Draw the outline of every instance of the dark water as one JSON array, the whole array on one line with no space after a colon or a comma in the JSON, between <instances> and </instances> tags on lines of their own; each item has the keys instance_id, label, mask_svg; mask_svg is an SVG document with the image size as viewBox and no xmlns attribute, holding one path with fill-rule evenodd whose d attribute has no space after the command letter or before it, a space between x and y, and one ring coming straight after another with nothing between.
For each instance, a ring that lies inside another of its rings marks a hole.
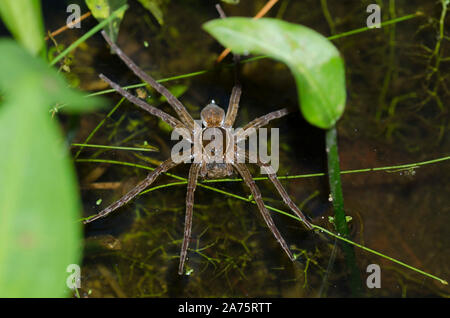
<instances>
[{"instance_id":1,"label":"dark water","mask_svg":"<svg viewBox=\"0 0 450 318\"><path fill-rule=\"evenodd\" d=\"M178 185L159 189L141 196L106 218L87 226L81 294L102 297L215 297L347 297L352 295L342 250L332 237L323 238L307 231L299 222L273 212L275 222L291 248L299 257L295 263L290 261L263 222L255 205L200 187L196 190L192 235L187 263L188 276L180 277L177 273L180 247L183 233L186 185ZM334 42L346 61L348 99L346 111L338 125L341 170L399 165L443 157L449 155L449 63L441 63L438 71L430 74L436 58L428 59L425 54L436 47L441 5L434 1L382 1L382 21L420 11L423 16L388 27L342 38ZM449 163L443 162L406 171L375 172L344 175L342 179L346 212L351 218L351 240L448 281L449 263ZM223 48L201 28L202 23L217 17L213 1L171 1L163 4L164 22L162 26L139 4L132 1L121 27L118 43L142 68L158 79L207 69L206 74L163 83L169 88L186 89L180 99L195 118L199 118L199 110L212 99L225 107L235 80L230 56L219 66L214 61ZM151 166L168 157L171 145L170 134L163 130L156 119L125 101L105 122L90 142L94 144L140 146L145 142L159 148L160 152L98 151L84 150L79 157L121 161ZM236 126L241 126L254 118L282 107L297 109L297 94L292 76L285 65L265 59L241 65L238 75L244 89ZM363 287L363 295L369 297L388 297L449 296L449 289L439 282L366 251L355 249ZM324 132L307 124L297 111L271 125L280 128L280 176L326 172ZM327 1L333 25L328 24L320 1L280 1L267 15L308 26L327 36L365 27L367 1ZM85 216L94 214L118 198L147 175L144 169L92 162L77 164ZM70 76L83 90L96 91L108 88L97 76L101 72L123 85L139 83L138 79L110 51L97 34L74 52ZM334 230L327 218L333 214L326 177L309 177L282 182L292 198L317 225ZM82 142L120 99L118 94L108 94L110 109L77 118L63 118L69 136L75 136L73 142ZM222 4L228 16L253 16L266 1L242 1L238 6ZM288 212L273 186L267 181L258 181L266 204ZM64 6L45 6L48 29L54 30L65 22ZM55 39L67 45L96 24L92 17L82 23L82 29L63 33ZM379 264L381 271L381 289L366 288L368 264ZM242 182L223 182L208 185L245 197L250 194ZM438 53L444 57L450 56L449 44L447 39ZM187 177L188 166L172 170L175 175ZM177 180L163 175L155 185L164 185ZM157 106L170 113L166 102Z\"/></svg>"}]
</instances>

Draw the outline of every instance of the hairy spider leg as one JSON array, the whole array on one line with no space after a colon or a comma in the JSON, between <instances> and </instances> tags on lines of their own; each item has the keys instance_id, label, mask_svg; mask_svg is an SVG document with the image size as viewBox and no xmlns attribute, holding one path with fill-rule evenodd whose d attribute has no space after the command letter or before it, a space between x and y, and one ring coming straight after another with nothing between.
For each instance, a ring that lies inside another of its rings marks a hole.
<instances>
[{"instance_id":1,"label":"hairy spider leg","mask_svg":"<svg viewBox=\"0 0 450 318\"><path fill-rule=\"evenodd\" d=\"M239 107L240 95L241 97L242 90L240 85L235 85L232 90L229 103L224 123L224 128L229 128L233 126L234 125L237 114Z\"/></svg>"},{"instance_id":2,"label":"hairy spider leg","mask_svg":"<svg viewBox=\"0 0 450 318\"><path fill-rule=\"evenodd\" d=\"M85 224L89 223L105 216L124 205L134 198L141 192L155 181L159 175L166 172L170 169L180 164L176 163L169 158L147 175L147 177L136 186L128 192L122 197L118 200L107 207L94 216L82 222Z\"/></svg>"},{"instance_id":3,"label":"hairy spider leg","mask_svg":"<svg viewBox=\"0 0 450 318\"><path fill-rule=\"evenodd\" d=\"M193 118L191 116L180 101L167 89L162 85L160 84L136 65L112 40L108 37L105 31L102 31L101 33L114 52L118 55L121 59L137 76L150 85L157 91L166 98L168 102L172 107L178 115L181 120L189 129L193 129L195 125Z\"/></svg>"},{"instance_id":4,"label":"hairy spider leg","mask_svg":"<svg viewBox=\"0 0 450 318\"><path fill-rule=\"evenodd\" d=\"M106 82L116 91L132 103L138 106L153 115L156 116L168 124L173 128L179 128L177 127L185 128L185 125L177 119L170 115L164 112L157 108L150 105L141 99L131 94L114 82L101 73L99 77Z\"/></svg>"},{"instance_id":5,"label":"hairy spider leg","mask_svg":"<svg viewBox=\"0 0 450 318\"><path fill-rule=\"evenodd\" d=\"M184 236L181 249L180 256L180 260L178 274L181 275L183 274L183 270L187 255L187 251L189 244L190 238L191 238L192 218L194 202L194 193L196 188L197 182L198 177L201 164L197 163L193 163L190 168L189 173L187 189L186 202L186 212L185 219Z\"/></svg>"},{"instance_id":6,"label":"hairy spider leg","mask_svg":"<svg viewBox=\"0 0 450 318\"><path fill-rule=\"evenodd\" d=\"M248 137L249 130L251 129L255 129L255 130L262 127L266 125L271 121L282 117L288 114L290 112L285 108L278 110L257 118L245 125L242 130L238 131L236 135L236 141L240 141Z\"/></svg>"},{"instance_id":7,"label":"hairy spider leg","mask_svg":"<svg viewBox=\"0 0 450 318\"><path fill-rule=\"evenodd\" d=\"M249 188L263 218L269 228L283 249L292 261L295 260L291 251L275 225L271 216L264 203L262 199L261 193L245 164L235 163L237 164L233 164L234 168L236 169L243 179L246 184Z\"/></svg>"}]
</instances>

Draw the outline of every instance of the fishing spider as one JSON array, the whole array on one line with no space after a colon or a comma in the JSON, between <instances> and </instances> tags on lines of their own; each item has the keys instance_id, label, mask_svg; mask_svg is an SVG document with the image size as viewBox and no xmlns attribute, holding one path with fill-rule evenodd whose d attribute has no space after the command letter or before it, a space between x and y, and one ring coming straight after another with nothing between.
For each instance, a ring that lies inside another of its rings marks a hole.
<instances>
[{"instance_id":1,"label":"fishing spider","mask_svg":"<svg viewBox=\"0 0 450 318\"><path fill-rule=\"evenodd\" d=\"M266 125L272 120L283 117L288 113L286 109L275 111L253 120L236 133L230 132L235 120L238 111L241 89L237 84L232 90L227 113L213 102L203 108L200 115L203 123L206 127L200 130L199 138L194 139L195 132L199 125L193 119L181 102L164 87L138 67L103 31L102 34L113 50L128 67L141 79L146 82L162 95L166 97L168 102L176 112L180 120L148 104L125 90L102 74L98 75L116 91L134 104L164 121L175 129L184 129L191 133L185 136L195 147L195 142L199 142L203 150L205 146L204 133L207 129L218 129L225 132L225 140L245 140L250 129L257 129ZM250 190L254 200L264 220L283 249L293 262L294 257L285 241L276 227L270 214L264 204L260 192L247 167L242 161L234 145L231 158L225 158L225 152L229 153L230 147L218 155L225 159L221 162L208 160L208 154L201 156L200 161L194 161L190 167L187 187L184 238L182 243L178 274L182 274L187 255L187 251L191 235L191 230L194 199L194 194L198 177L215 179L231 175L235 169L241 176ZM127 203L155 181L158 176L181 163L169 158L148 174L146 178L118 200L107 207L91 218L84 221L85 224L105 216ZM257 163L268 176L281 196L284 202L303 222L308 229L312 229L312 225L294 203L279 181L272 166L258 160ZM192 159L194 155L190 150L183 159ZM248 152L243 155L248 157Z\"/></svg>"}]
</instances>

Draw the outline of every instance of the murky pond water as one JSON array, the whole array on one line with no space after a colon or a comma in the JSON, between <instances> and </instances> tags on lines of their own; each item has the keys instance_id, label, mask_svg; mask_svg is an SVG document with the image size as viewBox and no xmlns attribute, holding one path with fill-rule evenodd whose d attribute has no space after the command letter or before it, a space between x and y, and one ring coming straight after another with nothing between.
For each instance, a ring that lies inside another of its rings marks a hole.
<instances>
[{"instance_id":1,"label":"murky pond water","mask_svg":"<svg viewBox=\"0 0 450 318\"><path fill-rule=\"evenodd\" d=\"M265 225L255 205L201 186L196 190L192 234L186 267L190 275L179 276L177 272L184 225L186 185L174 185L160 188L140 196L124 207L106 217L85 227L86 236L81 295L99 297L270 297L352 297L342 251L334 239L308 232L298 221L273 212L274 221L298 258L294 263L290 261ZM400 165L448 156L450 151L449 124L449 62L443 62L433 71L436 57L426 57L435 49L438 38L441 5L435 1L384 1L374 1L382 6L382 21L421 11L424 15L387 27L341 38L334 42L346 61L348 99L346 111L338 126L341 168L347 170ZM346 174L342 178L346 213L351 217L351 240L444 279L449 279L449 245L450 202L449 163L443 162L412 169ZM218 17L212 1L172 1L163 1L164 23L161 27L153 17L136 2L132 1L121 27L118 43L142 68L158 79L204 70L204 74L163 83L175 92L182 92L180 99L195 118L199 118L199 110L212 99L226 107L234 82L234 68L230 66L231 56L217 66L214 61L223 48L201 28L202 23ZM153 117L127 102L122 103L112 114L107 114L121 100L117 93L106 94L110 104L109 109L80 117L76 122L67 120L66 128L73 142L82 142L105 117L105 122L90 140L91 144L132 146L153 145L159 152L103 151L83 150L78 158L92 161L77 163L85 216L93 215L118 198L146 176L146 169L99 161L125 162L153 167L170 155L170 133ZM283 65L267 58L241 65L237 76L244 87L236 126L242 126L254 118L283 107L298 109L295 84L289 70ZM357 263L363 284L363 296L386 297L449 296L449 288L434 280L366 251L356 248ZM269 16L308 26L325 35L337 34L365 26L367 1L281 1L270 11ZM280 176L326 172L324 132L307 124L298 111L272 123L270 127L280 127ZM98 34L74 52L71 75L86 91L98 91L108 88L97 76L101 72L124 86L140 82L116 57L112 56ZM326 177L306 177L282 181L292 198L315 224L334 230L328 218L333 214ZM266 1L242 1L238 6L222 4L228 16L253 16ZM267 205L288 211L270 181L257 181ZM250 191L241 181L207 184L220 190L247 198ZM366 288L368 264L379 264L381 271L381 288ZM96 23L90 18L85 21L81 30L67 31L55 40L69 44ZM65 22L56 13L47 26L53 30ZM439 54L448 59L450 46L447 39L441 43ZM181 166L170 172L179 176L187 177L188 166ZM170 113L170 107L156 96L151 102ZM178 181L168 176L162 176L155 185L165 185ZM154 95L152 90L145 90L134 93ZM48 8L50 17L58 10ZM444 21L448 31L449 17ZM251 169L255 176L260 169Z\"/></svg>"}]
</instances>

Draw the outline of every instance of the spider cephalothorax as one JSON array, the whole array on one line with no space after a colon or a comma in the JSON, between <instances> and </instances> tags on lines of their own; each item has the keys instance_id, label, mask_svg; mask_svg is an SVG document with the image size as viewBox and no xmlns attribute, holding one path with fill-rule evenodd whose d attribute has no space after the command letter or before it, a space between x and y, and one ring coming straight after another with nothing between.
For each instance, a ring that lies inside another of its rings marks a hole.
<instances>
[{"instance_id":1,"label":"spider cephalothorax","mask_svg":"<svg viewBox=\"0 0 450 318\"><path fill-rule=\"evenodd\" d=\"M209 104L203 108L200 114L202 121L203 124L207 127L220 127L224 124L225 118L225 111L214 102L214 100Z\"/></svg>"},{"instance_id":2,"label":"spider cephalothorax","mask_svg":"<svg viewBox=\"0 0 450 318\"><path fill-rule=\"evenodd\" d=\"M178 115L178 119L148 104L125 90L102 74L99 76L119 93L131 102L163 120L180 133L192 145L176 160L169 158L156 168L141 182L121 198L83 223L88 223L105 216L128 202L156 180L159 175L184 162L191 162L188 180L186 202L185 231L180 255L179 274L183 274L183 270L191 233L192 217L194 202L194 193L198 178L219 178L230 175L235 171L240 175L250 189L252 195L264 220L283 249L292 261L294 258L287 244L276 227L262 199L260 191L256 185L245 163L250 153L238 147L239 142L244 140L255 130L264 126L273 119L280 118L288 113L286 109L277 110L266 115L255 119L239 130L232 129L237 114L241 92L240 86L235 86L232 91L228 108L226 112L212 101L201 112L201 121L205 128L193 119L181 102L164 87L143 71L127 56L102 32L109 45L133 72L144 81L165 97ZM279 181L273 168L270 164L258 160L254 162L267 174L288 207L302 220L306 227L313 229L311 224L291 199ZM218 141L220 146L209 147L214 143Z\"/></svg>"}]
</instances>

